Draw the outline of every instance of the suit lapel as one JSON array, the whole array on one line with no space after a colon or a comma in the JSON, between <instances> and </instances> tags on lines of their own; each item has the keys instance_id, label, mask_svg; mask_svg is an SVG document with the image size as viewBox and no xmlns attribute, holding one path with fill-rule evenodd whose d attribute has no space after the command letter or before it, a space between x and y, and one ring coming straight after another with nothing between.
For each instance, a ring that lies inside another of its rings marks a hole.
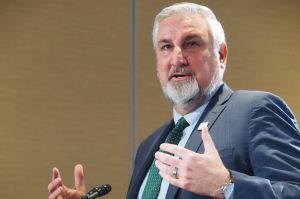
<instances>
[{"instance_id":1,"label":"suit lapel","mask_svg":"<svg viewBox=\"0 0 300 199\"><path fill-rule=\"evenodd\" d=\"M233 92L232 91L225 83L223 86L221 86L214 96L213 96L197 123L185 147L186 148L192 151L198 151L202 143L202 139L199 133L198 128L201 122L208 122L208 129L210 129L213 125L221 113L222 113L226 106L226 103L230 97ZM175 198L175 196L179 188L172 185L170 185L167 194L166 198L171 199Z\"/></svg>"},{"instance_id":2,"label":"suit lapel","mask_svg":"<svg viewBox=\"0 0 300 199\"><path fill-rule=\"evenodd\" d=\"M196 125L185 147L186 148L193 151L198 151L199 148L202 143L202 140L198 129L199 125L203 122L208 122L208 129L212 129L211 128L217 119L226 107L226 103L230 97L232 93L233 93L231 89L224 85L218 91L211 100L210 102L201 116Z\"/></svg>"}]
</instances>

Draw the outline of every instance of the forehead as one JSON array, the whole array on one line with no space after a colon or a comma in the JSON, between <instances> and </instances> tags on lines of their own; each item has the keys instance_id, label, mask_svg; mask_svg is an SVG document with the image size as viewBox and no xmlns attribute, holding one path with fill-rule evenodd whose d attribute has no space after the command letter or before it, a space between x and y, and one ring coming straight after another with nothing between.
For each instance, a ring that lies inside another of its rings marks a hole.
<instances>
[{"instance_id":1,"label":"forehead","mask_svg":"<svg viewBox=\"0 0 300 199\"><path fill-rule=\"evenodd\" d=\"M168 17L160 22L158 32L158 36L157 34L158 41L168 39L174 40L175 39L179 39L185 36L187 36L191 34L195 35L199 35L201 37L208 37L209 31L208 25L205 19L201 16L197 14L189 15L185 15L181 14L179 15L175 15Z\"/></svg>"}]
</instances>

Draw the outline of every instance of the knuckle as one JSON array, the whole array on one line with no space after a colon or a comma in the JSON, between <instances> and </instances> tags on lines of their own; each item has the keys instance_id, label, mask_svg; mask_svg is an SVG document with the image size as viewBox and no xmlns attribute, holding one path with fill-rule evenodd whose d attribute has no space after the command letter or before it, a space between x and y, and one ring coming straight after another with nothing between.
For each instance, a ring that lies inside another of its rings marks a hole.
<instances>
[{"instance_id":1,"label":"knuckle","mask_svg":"<svg viewBox=\"0 0 300 199\"><path fill-rule=\"evenodd\" d=\"M193 164L195 162L195 158L193 156L189 155L186 160L187 165Z\"/></svg>"},{"instance_id":2,"label":"knuckle","mask_svg":"<svg viewBox=\"0 0 300 199\"><path fill-rule=\"evenodd\" d=\"M173 150L173 151L175 154L179 153L179 148L175 147Z\"/></svg>"},{"instance_id":3,"label":"knuckle","mask_svg":"<svg viewBox=\"0 0 300 199\"><path fill-rule=\"evenodd\" d=\"M185 169L187 173L192 172L194 171L194 167L191 165L187 165Z\"/></svg>"}]
</instances>

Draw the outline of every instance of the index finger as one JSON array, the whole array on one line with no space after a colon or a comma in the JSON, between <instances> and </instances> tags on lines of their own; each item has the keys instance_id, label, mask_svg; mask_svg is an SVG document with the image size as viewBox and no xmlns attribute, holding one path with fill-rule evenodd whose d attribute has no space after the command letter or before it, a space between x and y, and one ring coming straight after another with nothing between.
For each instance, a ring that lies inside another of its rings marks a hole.
<instances>
[{"instance_id":1,"label":"index finger","mask_svg":"<svg viewBox=\"0 0 300 199\"><path fill-rule=\"evenodd\" d=\"M180 146L179 146L172 144L166 143L164 143L160 145L160 149L163 151L173 154L178 157L183 158L183 156L191 152L191 151Z\"/></svg>"},{"instance_id":2,"label":"index finger","mask_svg":"<svg viewBox=\"0 0 300 199\"><path fill-rule=\"evenodd\" d=\"M56 167L52 169L52 180L57 179L55 178L60 178L60 175L59 171Z\"/></svg>"},{"instance_id":3,"label":"index finger","mask_svg":"<svg viewBox=\"0 0 300 199\"><path fill-rule=\"evenodd\" d=\"M48 190L50 194L54 192L59 189L60 189L61 186L63 186L61 179L58 178L53 180L48 184Z\"/></svg>"}]
</instances>

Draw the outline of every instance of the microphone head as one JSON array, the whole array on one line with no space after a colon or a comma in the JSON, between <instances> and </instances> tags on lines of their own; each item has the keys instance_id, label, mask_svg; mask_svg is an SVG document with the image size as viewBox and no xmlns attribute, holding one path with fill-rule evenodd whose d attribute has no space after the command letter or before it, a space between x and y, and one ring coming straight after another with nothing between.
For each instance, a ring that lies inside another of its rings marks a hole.
<instances>
[{"instance_id":1,"label":"microphone head","mask_svg":"<svg viewBox=\"0 0 300 199\"><path fill-rule=\"evenodd\" d=\"M95 199L95 198L103 196L107 194L111 191L112 188L111 185L107 184L102 185L97 187L95 187L91 190L84 196L81 198L79 199Z\"/></svg>"},{"instance_id":2,"label":"microphone head","mask_svg":"<svg viewBox=\"0 0 300 199\"><path fill-rule=\"evenodd\" d=\"M111 190L112 188L110 184L105 184L98 187L95 187L96 192L97 190L98 196L102 196L108 194Z\"/></svg>"}]
</instances>

